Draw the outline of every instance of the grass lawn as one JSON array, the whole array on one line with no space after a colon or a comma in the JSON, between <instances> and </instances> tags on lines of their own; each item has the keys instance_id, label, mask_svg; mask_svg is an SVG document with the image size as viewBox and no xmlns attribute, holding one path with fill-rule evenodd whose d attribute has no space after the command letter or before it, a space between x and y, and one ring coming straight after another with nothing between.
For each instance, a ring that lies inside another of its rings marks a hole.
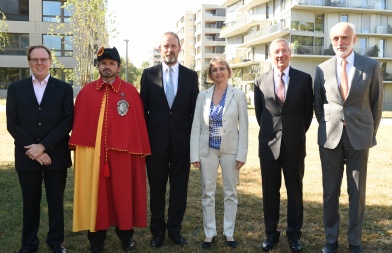
<instances>
[{"instance_id":1,"label":"grass lawn","mask_svg":"<svg viewBox=\"0 0 392 253\"><path fill-rule=\"evenodd\" d=\"M363 245L365 252L392 252L392 153L390 149L392 145L392 126L384 125L379 128L377 139L379 144L371 149L368 169L366 210L363 234ZM240 182L238 187L239 199L235 237L238 243L237 249L233 250L225 247L222 231L223 196L221 180L217 188L216 205L217 226L219 236L211 252L261 252L261 243L265 237L262 217L261 179L257 152L258 146L257 142L258 128L257 124L253 119L250 123L250 131L248 160L245 166L241 169ZM6 129L5 112L0 112L0 242L0 253L7 253L16 252L20 249L21 227L21 212L22 208L19 182L13 167L13 141ZM303 252L320 252L324 242L321 171L316 138L317 125L312 125L307 135L307 152L304 182L304 220L302 241L304 248ZM185 247L174 246L167 237L162 248L152 250L148 245L150 238L149 228L136 228L134 238L137 245L137 252L152 252L156 253L165 252L202 252L201 243L204 239L202 223L201 192L198 169L191 168L188 196L188 205L183 224L182 232L189 244ZM74 253L87 252L89 245L85 232L72 233L73 181L73 171L71 167L68 177L65 200L65 214L66 232L64 245L68 248L68 252ZM340 253L347 252L348 245L346 236L348 213L348 203L347 188L344 177L341 193L341 228L339 240L340 244ZM39 232L39 237L41 241L39 252L50 252L45 243L47 230L47 206L43 196L41 226ZM114 229L110 229L105 245L105 252L121 252L119 240L115 237ZM282 181L281 198L281 220L279 226L281 232L285 231L287 201L285 187ZM277 248L274 252L284 253L289 252L287 240L283 232ZM249 114L254 116L254 111L250 110Z\"/></svg>"}]
</instances>

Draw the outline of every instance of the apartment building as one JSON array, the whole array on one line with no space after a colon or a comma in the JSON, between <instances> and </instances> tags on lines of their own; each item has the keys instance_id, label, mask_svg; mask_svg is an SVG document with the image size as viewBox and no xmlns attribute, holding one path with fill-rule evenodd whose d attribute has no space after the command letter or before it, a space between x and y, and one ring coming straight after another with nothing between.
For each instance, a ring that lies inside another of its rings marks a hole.
<instances>
[{"instance_id":1,"label":"apartment building","mask_svg":"<svg viewBox=\"0 0 392 253\"><path fill-rule=\"evenodd\" d=\"M76 62L73 56L73 50L70 36L56 37L49 35L49 28L57 26L56 21L58 16L62 22L67 23L71 14L61 7L65 1L57 0L0 0L0 10L7 16L8 32L7 31L9 43L0 53L0 97L6 97L6 90L9 84L17 80L29 77L30 75L26 54L26 50L30 45L43 44L56 51L56 56L66 70L56 69L54 65L54 70L57 76L64 80L76 65ZM67 24L64 29L68 29Z\"/></svg>"},{"instance_id":2,"label":"apartment building","mask_svg":"<svg viewBox=\"0 0 392 253\"><path fill-rule=\"evenodd\" d=\"M161 54L159 50L159 47L153 47L150 53L149 62L149 67L159 64L161 61Z\"/></svg>"},{"instance_id":3,"label":"apartment building","mask_svg":"<svg viewBox=\"0 0 392 253\"><path fill-rule=\"evenodd\" d=\"M181 51L178 58L179 62L183 65L191 69L195 69L195 41L196 41L195 37L196 27L195 23L196 19L196 13L193 11L184 11L184 13L181 17L176 23L176 32L180 40L181 47Z\"/></svg>"},{"instance_id":4,"label":"apartment building","mask_svg":"<svg viewBox=\"0 0 392 253\"><path fill-rule=\"evenodd\" d=\"M203 72L208 65L211 59L215 57L221 57L225 58L224 52L226 43L224 38L220 38L220 32L226 19L226 8L213 4L203 4L195 11L186 11L181 17L176 24L176 32L180 38L182 49L179 56L179 62L184 65L196 71L199 77L201 89L203 89L205 78L205 74L203 78Z\"/></svg>"},{"instance_id":5,"label":"apartment building","mask_svg":"<svg viewBox=\"0 0 392 253\"><path fill-rule=\"evenodd\" d=\"M234 71L235 75L233 82L247 93L253 89L253 81L255 77L271 69L271 64L268 58L269 45L272 40L281 37L291 42L292 54L291 65L314 76L315 66L328 59L334 55L329 38L329 31L332 26L341 21L353 23L356 27L357 39L354 49L357 53L371 57L379 61L384 80L384 110L392 110L392 0L261 0L222 0L219 5L226 8L226 26L220 31L220 38L226 39L226 46L225 53Z\"/></svg>"}]
</instances>

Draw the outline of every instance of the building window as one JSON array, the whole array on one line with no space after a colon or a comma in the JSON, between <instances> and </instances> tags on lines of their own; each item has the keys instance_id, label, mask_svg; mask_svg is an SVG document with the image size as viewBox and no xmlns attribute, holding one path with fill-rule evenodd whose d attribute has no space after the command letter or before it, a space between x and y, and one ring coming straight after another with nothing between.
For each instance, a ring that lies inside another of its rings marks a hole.
<instances>
[{"instance_id":1,"label":"building window","mask_svg":"<svg viewBox=\"0 0 392 253\"><path fill-rule=\"evenodd\" d=\"M16 81L27 78L30 76L30 72L29 68L0 68L0 76L2 77L0 80L0 89L8 89L9 84L10 84ZM27 57L26 60L27 62Z\"/></svg>"},{"instance_id":2,"label":"building window","mask_svg":"<svg viewBox=\"0 0 392 253\"><path fill-rule=\"evenodd\" d=\"M266 3L266 19L270 18L269 17L269 5L270 4Z\"/></svg>"},{"instance_id":3,"label":"building window","mask_svg":"<svg viewBox=\"0 0 392 253\"><path fill-rule=\"evenodd\" d=\"M324 14L316 14L315 17L315 32L324 32Z\"/></svg>"},{"instance_id":4,"label":"building window","mask_svg":"<svg viewBox=\"0 0 392 253\"><path fill-rule=\"evenodd\" d=\"M341 15L340 20L342 22L348 22L348 16L346 13L345 15Z\"/></svg>"},{"instance_id":5,"label":"building window","mask_svg":"<svg viewBox=\"0 0 392 253\"><path fill-rule=\"evenodd\" d=\"M269 50L269 45L267 44L265 44L265 60L264 58L265 61L268 60L269 54L270 53Z\"/></svg>"},{"instance_id":6,"label":"building window","mask_svg":"<svg viewBox=\"0 0 392 253\"><path fill-rule=\"evenodd\" d=\"M1 0L0 3L0 10L5 14L8 21L28 21L29 19L29 0Z\"/></svg>"},{"instance_id":7,"label":"building window","mask_svg":"<svg viewBox=\"0 0 392 253\"><path fill-rule=\"evenodd\" d=\"M291 24L291 28L292 30L305 31L314 32L314 23L310 22L294 21L293 20Z\"/></svg>"},{"instance_id":8,"label":"building window","mask_svg":"<svg viewBox=\"0 0 392 253\"><path fill-rule=\"evenodd\" d=\"M356 49L356 52L362 55L366 55L367 47L367 38L360 38L358 39L359 41L359 49Z\"/></svg>"},{"instance_id":9,"label":"building window","mask_svg":"<svg viewBox=\"0 0 392 253\"><path fill-rule=\"evenodd\" d=\"M205 28L217 28L217 23L215 22L205 22Z\"/></svg>"},{"instance_id":10,"label":"building window","mask_svg":"<svg viewBox=\"0 0 392 253\"><path fill-rule=\"evenodd\" d=\"M297 51L293 53L299 54L312 55L313 53L314 47L313 49L315 38L312 36L306 36L296 35L292 35L291 37L291 41L294 42L298 42L298 48L293 50Z\"/></svg>"},{"instance_id":11,"label":"building window","mask_svg":"<svg viewBox=\"0 0 392 253\"><path fill-rule=\"evenodd\" d=\"M224 21L217 21L217 28L220 29L225 26L225 25Z\"/></svg>"},{"instance_id":12,"label":"building window","mask_svg":"<svg viewBox=\"0 0 392 253\"><path fill-rule=\"evenodd\" d=\"M281 0L280 7L281 7L280 10L281 12L285 10L286 6L284 5L286 4L285 0Z\"/></svg>"},{"instance_id":13,"label":"building window","mask_svg":"<svg viewBox=\"0 0 392 253\"><path fill-rule=\"evenodd\" d=\"M379 42L378 47L380 51L378 53L378 57L384 57L385 46L386 42L385 44L385 39L380 39Z\"/></svg>"},{"instance_id":14,"label":"building window","mask_svg":"<svg viewBox=\"0 0 392 253\"><path fill-rule=\"evenodd\" d=\"M68 57L72 57L73 55L73 51L72 36L63 36L43 35L43 44L45 45L52 50L54 50L56 56Z\"/></svg>"},{"instance_id":15,"label":"building window","mask_svg":"<svg viewBox=\"0 0 392 253\"><path fill-rule=\"evenodd\" d=\"M23 34L9 33L8 35L7 33L8 39L8 43L3 50L0 50L0 55L26 55L27 53L27 49L29 45L29 35L27 34Z\"/></svg>"},{"instance_id":16,"label":"building window","mask_svg":"<svg viewBox=\"0 0 392 253\"><path fill-rule=\"evenodd\" d=\"M73 69L63 69L55 68L50 71L52 72L51 74L56 78L67 82L72 85L73 85Z\"/></svg>"},{"instance_id":17,"label":"building window","mask_svg":"<svg viewBox=\"0 0 392 253\"><path fill-rule=\"evenodd\" d=\"M43 16L42 18L43 22L56 22L58 21L57 17L58 17L60 22L65 22L65 23L69 22L70 18L72 14L62 7L66 1L62 0L45 0L47 1L43 1L43 6L42 4L43 12L42 10Z\"/></svg>"},{"instance_id":18,"label":"building window","mask_svg":"<svg viewBox=\"0 0 392 253\"><path fill-rule=\"evenodd\" d=\"M225 46L216 46L216 50L215 48L216 53L223 54L225 51Z\"/></svg>"},{"instance_id":19,"label":"building window","mask_svg":"<svg viewBox=\"0 0 392 253\"><path fill-rule=\"evenodd\" d=\"M371 15L363 14L362 17L362 33L370 33L371 17Z\"/></svg>"}]
</instances>

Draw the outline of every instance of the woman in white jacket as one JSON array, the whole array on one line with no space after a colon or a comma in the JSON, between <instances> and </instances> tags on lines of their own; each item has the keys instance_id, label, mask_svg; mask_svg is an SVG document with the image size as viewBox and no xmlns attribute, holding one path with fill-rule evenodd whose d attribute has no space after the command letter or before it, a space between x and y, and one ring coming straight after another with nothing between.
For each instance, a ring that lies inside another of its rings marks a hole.
<instances>
[{"instance_id":1,"label":"woman in white jacket","mask_svg":"<svg viewBox=\"0 0 392 253\"><path fill-rule=\"evenodd\" d=\"M215 202L216 184L219 164L221 166L223 182L224 198L224 234L227 245L232 248L236 247L237 243L233 237L236 217L238 199L237 196L237 187L239 171L241 167L245 164L248 150L248 125L247 102L244 92L228 84L228 81L232 74L232 71L227 61L221 58L215 58L211 60L208 69L208 77L215 84L210 88L198 94L192 127L190 148L191 152L190 157L191 163L196 167L200 169L200 178L202 189L203 223L206 238L202 244L203 249L211 248L216 235Z\"/></svg>"}]
</instances>

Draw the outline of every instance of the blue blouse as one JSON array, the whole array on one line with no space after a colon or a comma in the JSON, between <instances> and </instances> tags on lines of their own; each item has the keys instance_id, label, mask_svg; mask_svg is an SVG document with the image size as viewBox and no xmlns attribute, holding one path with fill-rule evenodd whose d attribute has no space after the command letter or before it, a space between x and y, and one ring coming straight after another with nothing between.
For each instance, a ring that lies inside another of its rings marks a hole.
<instances>
[{"instance_id":1,"label":"blue blouse","mask_svg":"<svg viewBox=\"0 0 392 253\"><path fill-rule=\"evenodd\" d=\"M212 98L210 106L209 127L209 147L215 149L220 149L221 139L223 132L222 118L225 101L226 96L227 88L226 89L221 99L221 100L217 106L214 106L213 100ZM214 90L215 92L215 87Z\"/></svg>"}]
</instances>

